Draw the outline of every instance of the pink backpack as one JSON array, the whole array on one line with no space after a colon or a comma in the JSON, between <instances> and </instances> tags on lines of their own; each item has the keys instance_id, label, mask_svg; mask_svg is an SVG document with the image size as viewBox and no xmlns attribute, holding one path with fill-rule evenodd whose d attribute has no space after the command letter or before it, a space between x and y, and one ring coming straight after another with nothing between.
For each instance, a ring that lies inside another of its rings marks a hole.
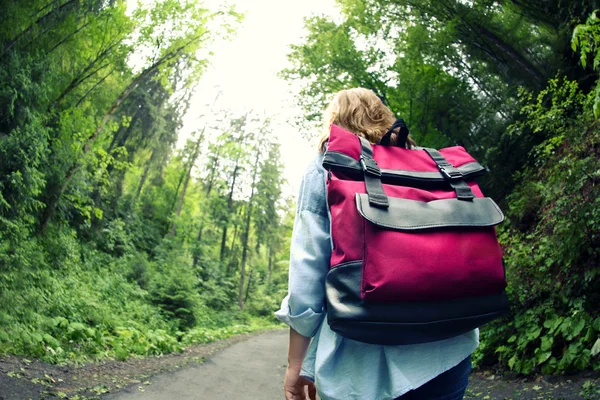
<instances>
[{"instance_id":1,"label":"pink backpack","mask_svg":"<svg viewBox=\"0 0 600 400\"><path fill-rule=\"evenodd\" d=\"M333 124L323 165L327 171L327 198L331 221L332 254L326 284L328 322L332 330L350 339L375 344L409 344L441 340L467 332L502 315L509 308L505 291L506 283L501 250L494 227L503 221L504 216L493 200L484 196L474 180L486 170L460 146L438 150L430 149L411 150L393 146L375 145ZM401 133L401 143L405 142L408 132L405 128Z\"/></svg>"}]
</instances>

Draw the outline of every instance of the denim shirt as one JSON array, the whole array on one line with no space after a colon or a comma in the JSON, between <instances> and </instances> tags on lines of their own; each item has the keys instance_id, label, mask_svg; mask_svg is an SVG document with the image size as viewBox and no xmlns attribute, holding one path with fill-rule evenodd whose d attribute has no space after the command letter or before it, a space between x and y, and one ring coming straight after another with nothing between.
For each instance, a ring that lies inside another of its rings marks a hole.
<instances>
[{"instance_id":1,"label":"denim shirt","mask_svg":"<svg viewBox=\"0 0 600 400\"><path fill-rule=\"evenodd\" d=\"M309 165L303 177L298 198L290 252L289 281L288 295L283 299L280 310L275 313L276 318L285 323L302 335L312 339L302 366L302 375L315 382L320 397L324 400L389 400L394 399L409 391L417 388L443 372L455 366L473 352L479 344L478 329L462 335L441 341L420 344L393 346L367 344L342 337L331 330L325 319L325 280L328 272L332 246L330 235L330 223L326 200L326 173L322 166L322 156L318 155Z\"/></svg>"}]
</instances>

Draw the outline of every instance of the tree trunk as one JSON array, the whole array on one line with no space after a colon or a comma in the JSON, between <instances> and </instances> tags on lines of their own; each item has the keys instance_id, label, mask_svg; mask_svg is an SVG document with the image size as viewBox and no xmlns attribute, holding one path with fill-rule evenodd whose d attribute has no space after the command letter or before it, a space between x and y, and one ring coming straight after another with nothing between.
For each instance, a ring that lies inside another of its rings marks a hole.
<instances>
[{"instance_id":1,"label":"tree trunk","mask_svg":"<svg viewBox=\"0 0 600 400\"><path fill-rule=\"evenodd\" d=\"M232 212L233 200L233 193L239 169L239 156L237 157L234 169L232 178L232 182L229 193L228 202L228 212L230 216ZM222 237L221 241L220 254L219 258L222 263L225 256L226 243L227 229L229 220L229 216L228 219L223 229Z\"/></svg>"},{"instance_id":2,"label":"tree trunk","mask_svg":"<svg viewBox=\"0 0 600 400\"><path fill-rule=\"evenodd\" d=\"M272 246L269 246L268 265L267 285L268 288L271 284L272 273L273 255L273 250Z\"/></svg>"},{"instance_id":3,"label":"tree trunk","mask_svg":"<svg viewBox=\"0 0 600 400\"><path fill-rule=\"evenodd\" d=\"M214 182L215 177L218 166L220 159L220 155L217 148L217 150L216 158L211 169L211 172L206 192L206 196L207 198L210 196Z\"/></svg>"},{"instance_id":4,"label":"tree trunk","mask_svg":"<svg viewBox=\"0 0 600 400\"><path fill-rule=\"evenodd\" d=\"M187 165L186 168L182 173L178 182L173 198L169 207L169 213L173 212L173 210L177 201L178 196L179 194L179 190L186 176Z\"/></svg>"},{"instance_id":5,"label":"tree trunk","mask_svg":"<svg viewBox=\"0 0 600 400\"><path fill-rule=\"evenodd\" d=\"M111 75L114 73L115 69L114 68L93 85L90 89L85 92L83 96L81 96L78 100L71 108L78 108L82 101L88 96L99 86Z\"/></svg>"},{"instance_id":6,"label":"tree trunk","mask_svg":"<svg viewBox=\"0 0 600 400\"><path fill-rule=\"evenodd\" d=\"M524 71L528 74L530 79L522 82L536 89L544 82L545 78L535 65L528 60L514 48L503 40L498 36L483 26L478 24L477 29L475 33L486 39L497 49L516 64L518 68Z\"/></svg>"},{"instance_id":7,"label":"tree trunk","mask_svg":"<svg viewBox=\"0 0 600 400\"><path fill-rule=\"evenodd\" d=\"M260 152L257 148L254 167L252 183L251 195L249 201L246 219L245 229L243 239L243 246L241 266L240 277L239 293L238 298L238 305L241 311L244 306L243 292L245 276L245 268L247 260L248 246L250 226L251 217L253 208L253 201L255 190L256 177L258 168Z\"/></svg>"},{"instance_id":8,"label":"tree trunk","mask_svg":"<svg viewBox=\"0 0 600 400\"><path fill-rule=\"evenodd\" d=\"M226 247L226 242L228 226L228 221L223 228L222 231L221 243L220 248L220 254L219 258L221 262L223 261L225 257Z\"/></svg>"},{"instance_id":9,"label":"tree trunk","mask_svg":"<svg viewBox=\"0 0 600 400\"><path fill-rule=\"evenodd\" d=\"M95 75L103 69L109 66L109 64L102 64L97 68L91 69L101 58L97 58L88 65L80 74L73 78L69 84L56 99L49 108L51 108L59 103L70 93L78 86L84 82L88 79Z\"/></svg>"},{"instance_id":10,"label":"tree trunk","mask_svg":"<svg viewBox=\"0 0 600 400\"><path fill-rule=\"evenodd\" d=\"M74 31L61 40L49 50L47 54L51 53L65 43L71 38L88 26L89 26L90 22L88 21L79 27Z\"/></svg>"},{"instance_id":11,"label":"tree trunk","mask_svg":"<svg viewBox=\"0 0 600 400\"><path fill-rule=\"evenodd\" d=\"M77 8L83 3L77 0L70 0L58 7L53 9L49 12L36 20L33 24L15 36L15 38L6 45L0 58L17 43L19 39L29 33L37 26L43 25L49 20L55 16L60 14L61 12L65 12L65 16L71 8Z\"/></svg>"},{"instance_id":12,"label":"tree trunk","mask_svg":"<svg viewBox=\"0 0 600 400\"><path fill-rule=\"evenodd\" d=\"M237 241L239 230L239 225L235 225L235 228L233 237L230 248L232 249L232 252L227 263L226 273L227 277L231 275L231 267L237 255L237 249L235 245Z\"/></svg>"},{"instance_id":13,"label":"tree trunk","mask_svg":"<svg viewBox=\"0 0 600 400\"><path fill-rule=\"evenodd\" d=\"M218 167L219 157L218 148L217 150L216 158L211 170L211 174L209 180L206 193L206 199L208 200L210 196L214 182L215 174ZM204 222L202 218L201 221L196 240L198 247L202 240ZM193 267L195 268L199 261L199 255L197 249L193 256Z\"/></svg>"},{"instance_id":14,"label":"tree trunk","mask_svg":"<svg viewBox=\"0 0 600 400\"><path fill-rule=\"evenodd\" d=\"M149 174L149 171L154 160L156 152L156 149L153 149L150 158L146 164L146 165L139 184L136 190L132 203L132 206L136 204L145 183Z\"/></svg>"},{"instance_id":15,"label":"tree trunk","mask_svg":"<svg viewBox=\"0 0 600 400\"><path fill-rule=\"evenodd\" d=\"M182 208L183 203L187 189L191 176L191 172L198 157L200 153L200 146L204 137L205 127L200 134L194 148L189 161L181 195L178 203L174 219L173 220L171 228L171 237L175 237L176 231L176 223L177 219L180 215Z\"/></svg>"},{"instance_id":16,"label":"tree trunk","mask_svg":"<svg viewBox=\"0 0 600 400\"><path fill-rule=\"evenodd\" d=\"M249 270L248 279L248 283L246 287L245 297L244 299L244 303L247 303L252 282L252 275L253 269L251 269Z\"/></svg>"},{"instance_id":17,"label":"tree trunk","mask_svg":"<svg viewBox=\"0 0 600 400\"><path fill-rule=\"evenodd\" d=\"M82 83L103 69L110 65L107 63L103 64L96 68L94 68L96 64L106 56L113 47L114 47L121 42L119 41L102 52L90 63L75 77L71 81L69 84L61 93L52 104L52 106L55 106L63 99L73 90Z\"/></svg>"}]
</instances>

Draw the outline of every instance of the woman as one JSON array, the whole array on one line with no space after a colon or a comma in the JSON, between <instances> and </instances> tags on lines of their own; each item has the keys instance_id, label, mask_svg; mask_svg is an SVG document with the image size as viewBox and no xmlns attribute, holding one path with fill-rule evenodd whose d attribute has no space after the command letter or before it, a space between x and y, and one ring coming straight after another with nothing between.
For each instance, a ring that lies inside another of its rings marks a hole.
<instances>
[{"instance_id":1,"label":"woman","mask_svg":"<svg viewBox=\"0 0 600 400\"><path fill-rule=\"evenodd\" d=\"M325 112L326 131L319 144L319 154L306 170L300 189L290 251L289 291L276 315L278 319L290 326L288 361L284 387L286 400L315 399L317 391L322 400L391 400L395 399L446 400L462 399L466 388L471 367L470 356L479 344L477 330L443 341L401 346L387 346L362 343L345 338L332 331L325 320L325 294L324 285L331 255L330 224L326 202L325 171L321 165L330 125L335 124L374 143L381 138L395 121L395 116L371 90L359 88L338 92ZM407 146L415 146L411 139Z\"/></svg>"}]
</instances>

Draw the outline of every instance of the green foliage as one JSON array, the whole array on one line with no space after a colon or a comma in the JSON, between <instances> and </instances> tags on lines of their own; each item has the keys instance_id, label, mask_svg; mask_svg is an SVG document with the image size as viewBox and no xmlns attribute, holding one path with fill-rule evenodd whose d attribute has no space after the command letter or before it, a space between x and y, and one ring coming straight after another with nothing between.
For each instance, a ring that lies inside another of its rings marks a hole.
<instances>
[{"instance_id":1,"label":"green foliage","mask_svg":"<svg viewBox=\"0 0 600 400\"><path fill-rule=\"evenodd\" d=\"M600 336L600 314L598 310L600 287L600 207L600 160L598 153L600 138L596 133L598 126L592 111L595 96L582 94L575 82L552 80L538 96L525 96L522 111L525 118L511 128L514 135L529 131L548 138L531 151L532 163L521 174L521 182L508 198L508 212L509 224L499 231L504 249L510 297L513 303L513 311L509 318L490 325L481 333L484 343L477 358L479 362L493 361L496 356L504 366L519 373L530 374L536 371L547 374L572 372L590 367L600 369L600 361L592 355L593 346Z\"/></svg>"},{"instance_id":2,"label":"green foliage","mask_svg":"<svg viewBox=\"0 0 600 400\"><path fill-rule=\"evenodd\" d=\"M592 57L592 68L596 71L600 69L600 22L599 11L595 10L588 18L585 24L577 25L573 32L572 41L571 43L573 51L579 50L580 54L580 60L583 67L586 68L588 63L588 59ZM596 86L596 94L593 111L596 118L600 118L600 87Z\"/></svg>"},{"instance_id":3,"label":"green foliage","mask_svg":"<svg viewBox=\"0 0 600 400\"><path fill-rule=\"evenodd\" d=\"M164 259L159 259L158 263L157 271L154 272L149 284L149 294L151 301L159 307L165 315L166 319L175 321L177 324L176 329L183 330L193 327L196 322L196 310L200 301L199 295L196 290L197 282L197 278L186 261L176 251L172 252L180 257L175 257L170 254L168 258Z\"/></svg>"},{"instance_id":4,"label":"green foliage","mask_svg":"<svg viewBox=\"0 0 600 400\"><path fill-rule=\"evenodd\" d=\"M3 353L21 354L39 357L46 361L59 363L69 361L109 358L125 359L134 355L145 356L180 351L187 345L223 339L235 334L251 332L276 326L273 317L261 319L231 310L235 300L236 290L233 286L233 295L227 302L228 308L216 310L204 304L206 296L201 298L192 288L194 280L185 281L185 275L177 276L176 272L162 271L142 254L130 254L128 258L117 259L89 247L80 248L70 231L54 231L52 240L34 247L40 254L36 267L1 275L0 284L0 347ZM149 275L150 289L146 290L140 287L135 279L129 279L125 272L135 268ZM77 254L69 254L68 250L52 254L47 249L54 249L60 245L70 247ZM56 267L49 269L49 260Z\"/></svg>"},{"instance_id":5,"label":"green foliage","mask_svg":"<svg viewBox=\"0 0 600 400\"><path fill-rule=\"evenodd\" d=\"M583 399L588 400L592 400L598 398L599 395L600 397L600 389L594 382L590 381L586 381L582 386L582 388L579 394Z\"/></svg>"},{"instance_id":6,"label":"green foliage","mask_svg":"<svg viewBox=\"0 0 600 400\"><path fill-rule=\"evenodd\" d=\"M277 236L287 236L290 229L281 229L280 214L288 212L280 201L281 161L265 128L264 137L254 134L256 126L268 127L268 120L251 115L236 118L225 113L203 139L196 137L191 146L176 150L182 119L189 106L193 87L205 69L213 39L230 36L242 16L227 6L208 9L197 1L165 0L146 2L80 0L49 2L35 0L0 3L0 352L34 356L53 362L154 355L177 351L194 342L206 342L273 326L274 319L268 312L243 313L237 308L238 288L248 286L249 301L267 282L248 284L239 273L241 248L249 249L245 257L250 263L261 248L271 247L274 262L288 256ZM261 177L253 212L247 194L253 189L245 174ZM228 149L205 163L204 153L221 150L218 137L227 137ZM216 173L208 178L197 172L206 166ZM244 241L240 240L243 220L249 222ZM230 166L237 167L239 179L231 181ZM262 155L257 165L250 160L250 154Z\"/></svg>"}]
</instances>

